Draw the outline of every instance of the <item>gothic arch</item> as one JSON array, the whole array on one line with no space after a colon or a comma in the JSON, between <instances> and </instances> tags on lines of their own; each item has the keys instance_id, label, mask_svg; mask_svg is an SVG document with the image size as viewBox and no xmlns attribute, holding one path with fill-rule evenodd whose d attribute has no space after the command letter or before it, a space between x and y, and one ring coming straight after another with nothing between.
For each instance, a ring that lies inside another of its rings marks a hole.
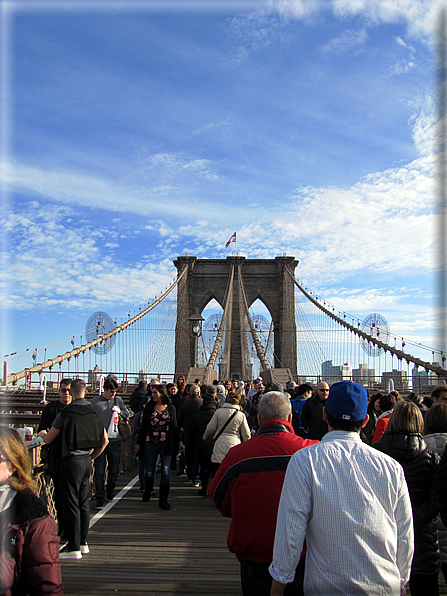
<instances>
[{"instance_id":1,"label":"gothic arch","mask_svg":"<svg viewBox=\"0 0 447 596\"><path fill-rule=\"evenodd\" d=\"M176 332L176 343L175 366L176 374L185 374L192 364L194 357L194 341L190 336L188 317L197 309L200 314L213 297L223 307L229 277L232 265L240 268L249 307L258 299L262 301L272 317L274 328L275 367L289 368L295 376L297 370L296 355L296 334L293 279L286 272L286 266L293 275L298 262L292 257L277 257L273 259L248 259L238 256L232 256L225 259L199 259L189 256L182 256L173 261L179 273L186 264L189 272L179 284ZM238 285L235 272L235 281L233 291L233 309L231 325L232 332L230 366L230 375L241 378L243 374L242 367L242 355L238 292Z\"/></svg>"}]
</instances>

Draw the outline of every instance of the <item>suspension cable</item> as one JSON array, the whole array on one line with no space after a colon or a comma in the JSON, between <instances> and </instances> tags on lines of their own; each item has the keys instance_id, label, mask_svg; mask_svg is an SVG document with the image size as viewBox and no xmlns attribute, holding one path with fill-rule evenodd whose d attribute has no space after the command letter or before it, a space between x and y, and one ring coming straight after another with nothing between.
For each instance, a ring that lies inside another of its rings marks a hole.
<instances>
[{"instance_id":1,"label":"suspension cable","mask_svg":"<svg viewBox=\"0 0 447 596\"><path fill-rule=\"evenodd\" d=\"M203 382L205 383L210 371L214 369L215 362L217 357L219 348L223 334L230 303L232 302L233 296L234 265L232 264L228 283L224 300L225 305L216 339L203 375Z\"/></svg>"},{"instance_id":2,"label":"suspension cable","mask_svg":"<svg viewBox=\"0 0 447 596\"><path fill-rule=\"evenodd\" d=\"M68 360L75 356L75 357L119 333L145 315L161 303L179 283L187 271L187 263L184 267L175 281L154 303L144 310L124 323L116 327L111 331L106 334L95 339L75 349L58 356L54 359L50 359L42 363L7 376L5 385L16 382L20 379L30 377L34 373L38 373L47 368L51 369L57 363L61 364L64 360Z\"/></svg>"},{"instance_id":3,"label":"suspension cable","mask_svg":"<svg viewBox=\"0 0 447 596\"><path fill-rule=\"evenodd\" d=\"M441 367L422 360L382 342L346 322L345 320L332 313L314 298L302 287L288 268L286 266L286 270L292 278L295 284L302 293L319 309L332 319L347 329L348 329L360 337L372 343L386 352L396 355L398 359L412 362L418 367L422 367L433 372L439 376L447 376L447 371Z\"/></svg>"},{"instance_id":4,"label":"suspension cable","mask_svg":"<svg viewBox=\"0 0 447 596\"><path fill-rule=\"evenodd\" d=\"M271 368L267 360L263 349L256 332L249 310L246 296L241 274L241 268L238 264L238 269L239 287L240 293L243 299L243 303L245 308L245 313L247 317L250 329L256 349L257 355L260 361L262 366L262 370L267 370Z\"/></svg>"}]
</instances>

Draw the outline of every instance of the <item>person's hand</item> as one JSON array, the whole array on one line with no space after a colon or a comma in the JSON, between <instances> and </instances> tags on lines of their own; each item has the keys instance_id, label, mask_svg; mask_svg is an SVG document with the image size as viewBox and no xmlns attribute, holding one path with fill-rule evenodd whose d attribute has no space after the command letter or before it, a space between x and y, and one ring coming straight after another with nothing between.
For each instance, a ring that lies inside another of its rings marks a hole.
<instances>
[{"instance_id":1,"label":"person's hand","mask_svg":"<svg viewBox=\"0 0 447 596\"><path fill-rule=\"evenodd\" d=\"M286 585L280 583L273 579L272 580L272 585L271 587L270 596L283 596Z\"/></svg>"},{"instance_id":2,"label":"person's hand","mask_svg":"<svg viewBox=\"0 0 447 596\"><path fill-rule=\"evenodd\" d=\"M134 449L134 453L137 454L139 450L140 446L138 443L136 445L135 443Z\"/></svg>"},{"instance_id":3,"label":"person's hand","mask_svg":"<svg viewBox=\"0 0 447 596\"><path fill-rule=\"evenodd\" d=\"M37 435L37 436L42 438L48 433L44 430L41 430Z\"/></svg>"}]
</instances>

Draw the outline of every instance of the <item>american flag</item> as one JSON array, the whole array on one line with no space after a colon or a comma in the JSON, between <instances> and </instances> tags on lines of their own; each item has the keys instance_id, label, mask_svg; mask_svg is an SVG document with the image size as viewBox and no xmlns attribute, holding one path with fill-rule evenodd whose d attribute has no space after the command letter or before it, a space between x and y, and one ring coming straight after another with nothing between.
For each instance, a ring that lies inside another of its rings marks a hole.
<instances>
[{"instance_id":1,"label":"american flag","mask_svg":"<svg viewBox=\"0 0 447 596\"><path fill-rule=\"evenodd\" d=\"M229 243L236 242L236 232L234 232L234 233L230 238L226 244L225 247L226 248L231 244Z\"/></svg>"}]
</instances>

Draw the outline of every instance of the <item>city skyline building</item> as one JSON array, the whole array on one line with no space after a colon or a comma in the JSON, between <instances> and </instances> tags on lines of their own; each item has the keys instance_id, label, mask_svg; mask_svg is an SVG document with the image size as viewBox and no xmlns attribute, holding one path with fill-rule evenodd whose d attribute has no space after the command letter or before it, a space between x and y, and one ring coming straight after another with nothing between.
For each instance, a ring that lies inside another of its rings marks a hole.
<instances>
[{"instance_id":1,"label":"city skyline building","mask_svg":"<svg viewBox=\"0 0 447 596\"><path fill-rule=\"evenodd\" d=\"M372 386L376 381L376 373L375 369L369 369L367 364L363 363L360 363L358 368L352 370L352 379L357 382L365 386Z\"/></svg>"},{"instance_id":2,"label":"city skyline building","mask_svg":"<svg viewBox=\"0 0 447 596\"><path fill-rule=\"evenodd\" d=\"M400 391L408 391L408 387L409 387L407 371L394 369L391 371L386 371L382 373L382 385L387 392L388 390L388 384L391 379L393 381L394 389Z\"/></svg>"},{"instance_id":3,"label":"city skyline building","mask_svg":"<svg viewBox=\"0 0 447 596\"><path fill-rule=\"evenodd\" d=\"M332 360L329 360L322 363L321 367L322 373L322 381L324 381L331 384L339 381L346 380L350 380L352 377L352 367L350 363L345 363L341 365L334 365Z\"/></svg>"}]
</instances>

